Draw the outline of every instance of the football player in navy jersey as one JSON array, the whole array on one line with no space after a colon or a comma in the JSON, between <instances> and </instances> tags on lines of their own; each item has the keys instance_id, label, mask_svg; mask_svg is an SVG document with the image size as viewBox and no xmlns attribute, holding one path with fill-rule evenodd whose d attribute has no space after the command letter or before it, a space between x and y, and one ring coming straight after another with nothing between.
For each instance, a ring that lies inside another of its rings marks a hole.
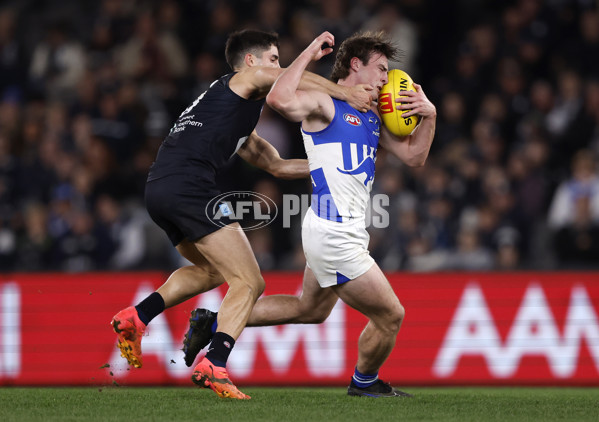
<instances>
[{"instance_id":1,"label":"football player in navy jersey","mask_svg":"<svg viewBox=\"0 0 599 422\"><path fill-rule=\"evenodd\" d=\"M338 299L367 316L369 320L358 341L358 359L348 390L348 395L378 397L407 397L411 395L395 389L378 378L379 370L393 349L405 312L387 279L368 252L369 237L365 223L366 209L374 177L376 152L379 145L388 150L409 166L422 166L428 156L436 127L436 108L427 98L420 85L414 83L415 91L398 91L397 96L406 96L397 107L405 116L420 115L420 124L411 135L400 137L393 136L382 124L375 102L381 89L388 81L388 60L396 56L398 50L380 33L359 33L345 40L338 50L331 78L342 86L370 85L373 103L369 111L360 110L323 92L301 88L301 74L312 60L319 60L323 52L331 52L335 41L331 33L324 33L314 41L278 78L267 97L268 104L291 121L301 122L301 130L308 159L313 188L311 209L307 212L302 225L302 241L307 263L304 275L302 294L298 295L270 295L259 299L248 320L248 327L292 323L320 323L328 317ZM214 317L214 313L199 309L193 313L199 316L197 323L205 328ZM191 333L196 337L209 338L208 329Z\"/></svg>"},{"instance_id":2,"label":"football player in navy jersey","mask_svg":"<svg viewBox=\"0 0 599 422\"><path fill-rule=\"evenodd\" d=\"M128 307L115 315L111 323L118 337L118 346L128 363L136 367L142 367L141 339L149 322L164 310L227 282L228 290L221 306L218 318L218 329L212 338L210 350L202 361L194 368L192 380L201 387L210 388L221 397L248 399L229 379L226 369L226 362L236 340L245 326L254 304L264 290L264 281L248 241L240 225L227 217L222 208L207 207L209 201L220 194L215 181L216 174L235 153L248 162L278 177L289 178L307 177L309 173L307 160L282 160L276 149L258 135L255 130L266 96L274 82L283 70L279 67L278 35L253 29L231 33L225 48L226 61L234 71L217 80L182 113L163 142L148 175L145 193L146 207L152 219L164 230L179 253L193 264L176 270L159 289L135 306ZM371 86L344 87L305 71L299 85L305 89L321 91L351 103L357 108L365 110L369 107ZM223 227L212 222L218 211L220 222L230 223Z\"/></svg>"}]
</instances>

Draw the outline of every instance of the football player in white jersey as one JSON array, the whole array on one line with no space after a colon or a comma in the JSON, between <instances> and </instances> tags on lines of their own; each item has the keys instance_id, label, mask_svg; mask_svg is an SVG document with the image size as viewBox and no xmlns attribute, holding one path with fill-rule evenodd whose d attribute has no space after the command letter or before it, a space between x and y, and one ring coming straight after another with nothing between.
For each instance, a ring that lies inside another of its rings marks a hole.
<instances>
[{"instance_id":1,"label":"football player in white jersey","mask_svg":"<svg viewBox=\"0 0 599 422\"><path fill-rule=\"evenodd\" d=\"M302 226L303 247L307 262L303 282L303 292L299 295L270 295L258 300L248 320L248 326L258 326L295 323L320 323L327 318L339 298L370 319L359 338L359 356L348 390L349 395L379 397L405 397L410 395L395 389L378 378L379 370L393 349L405 312L387 279L367 251L369 238L365 225L365 211L374 175L374 158L379 144L410 166L422 166L427 158L434 136L436 121L436 108L427 98L420 85L414 83L415 91L399 91L396 96L406 96L397 110L408 110L402 116L418 115L422 121L411 135L399 138L393 135L382 125L375 103L382 85L387 84L388 60L396 57L397 49L380 33L363 33L354 35L343 42L337 54L332 76L333 81L345 86L370 85L373 103L370 110L363 113L321 91L303 91L298 88L301 75L310 62L332 52L334 36L326 31L315 39L277 79L267 97L267 103L290 121L300 122L313 182L313 199Z\"/></svg>"}]
</instances>

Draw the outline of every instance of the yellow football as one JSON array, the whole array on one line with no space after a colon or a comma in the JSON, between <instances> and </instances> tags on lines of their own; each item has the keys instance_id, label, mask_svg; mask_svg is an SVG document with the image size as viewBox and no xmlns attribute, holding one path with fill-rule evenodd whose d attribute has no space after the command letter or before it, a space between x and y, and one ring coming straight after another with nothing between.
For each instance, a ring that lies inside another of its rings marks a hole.
<instances>
[{"instance_id":1,"label":"yellow football","mask_svg":"<svg viewBox=\"0 0 599 422\"><path fill-rule=\"evenodd\" d=\"M383 86L378 97L378 109L384 125L391 133L397 136L406 136L411 134L418 124L420 117L416 115L407 117L402 117L402 113L409 111L407 110L397 110L396 106L401 103L396 103L396 101L398 91L415 91L411 77L404 71L397 69L393 69L388 72L388 83Z\"/></svg>"}]
</instances>

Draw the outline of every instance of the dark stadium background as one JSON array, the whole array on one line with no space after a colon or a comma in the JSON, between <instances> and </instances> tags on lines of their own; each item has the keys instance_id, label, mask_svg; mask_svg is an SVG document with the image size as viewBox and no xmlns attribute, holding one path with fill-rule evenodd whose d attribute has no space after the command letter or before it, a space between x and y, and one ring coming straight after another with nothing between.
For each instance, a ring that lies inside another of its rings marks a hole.
<instances>
[{"instance_id":1,"label":"dark stadium background","mask_svg":"<svg viewBox=\"0 0 599 422\"><path fill-rule=\"evenodd\" d=\"M404 52L401 61L390 65L408 72L438 108L437 129L430 157L423 168L409 169L380 149L372 195L388 195L389 227L370 227L370 249L408 311L395 349L380 374L395 385L599 385L599 370L599 14L597 0L438 1L428 0L179 0L146 1L134 0L0 0L0 385L191 385L179 350L191 308L201 306L216 310L225 292L224 286L166 311L152 323L144 343L144 369L130 372L115 346L115 336L108 323L116 311L137 302L161 285L171 270L185 264L146 212L142 202L145 178L159 146L178 115L219 76L229 71L224 60L224 44L229 32L248 27L277 31L281 37L281 65L287 66L320 32L327 30L336 36L336 45L358 30L386 30ZM366 320L341 302L326 323L245 329L228 366L239 385L346 385L357 355L357 338ZM281 216L265 228L246 232L267 282L266 294L299 292L305 262L300 241L300 217L295 215L289 229ZM309 195L310 181L279 181L235 158L219 178L223 191L253 191L284 206L284 195ZM299 128L265 107L257 130L287 158L305 157ZM328 77L333 56L312 65L311 70ZM312 369L329 359L338 365L333 377Z\"/></svg>"},{"instance_id":2,"label":"dark stadium background","mask_svg":"<svg viewBox=\"0 0 599 422\"><path fill-rule=\"evenodd\" d=\"M150 221L143 206L143 183L159 144L180 112L218 76L229 71L224 61L224 43L229 33L245 26L277 31L281 36L281 62L284 67L317 35L326 29L336 35L337 45L357 30L386 30L404 51L403 59L391 66L404 69L420 84L438 109L438 125L431 156L423 169L409 169L380 150L374 192L390 196L390 227L371 230L371 253L385 271L597 269L599 265L599 179L596 171L599 148L599 20L596 1L525 0L496 2L469 1L383 0L140 1L130 0L74 1L3 0L0 9L0 271L170 270L182 264L161 231ZM248 234L262 270L301 270L304 265L297 217L286 230L279 221ZM280 201L282 194L309 193L309 181L281 182L235 158L220 180L224 190L252 190ZM298 126L287 122L266 107L257 131L274 144L284 157L304 157ZM332 56L312 66L311 70L328 77Z\"/></svg>"}]
</instances>

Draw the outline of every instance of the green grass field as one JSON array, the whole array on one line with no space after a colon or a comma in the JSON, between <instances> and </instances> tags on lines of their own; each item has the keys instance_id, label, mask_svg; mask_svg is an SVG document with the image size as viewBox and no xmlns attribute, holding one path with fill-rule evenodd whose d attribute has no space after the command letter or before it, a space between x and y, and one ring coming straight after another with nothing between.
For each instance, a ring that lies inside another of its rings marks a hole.
<instances>
[{"instance_id":1,"label":"green grass field","mask_svg":"<svg viewBox=\"0 0 599 422\"><path fill-rule=\"evenodd\" d=\"M246 388L242 390L252 396L250 401L222 400L210 391L189 387L140 388L111 386L100 388L29 388L0 387L0 421L117 421L121 422L144 421L281 421L285 422L302 421L457 421L599 421L599 388L406 388L416 396L410 399L377 399L346 396L343 388Z\"/></svg>"}]
</instances>

